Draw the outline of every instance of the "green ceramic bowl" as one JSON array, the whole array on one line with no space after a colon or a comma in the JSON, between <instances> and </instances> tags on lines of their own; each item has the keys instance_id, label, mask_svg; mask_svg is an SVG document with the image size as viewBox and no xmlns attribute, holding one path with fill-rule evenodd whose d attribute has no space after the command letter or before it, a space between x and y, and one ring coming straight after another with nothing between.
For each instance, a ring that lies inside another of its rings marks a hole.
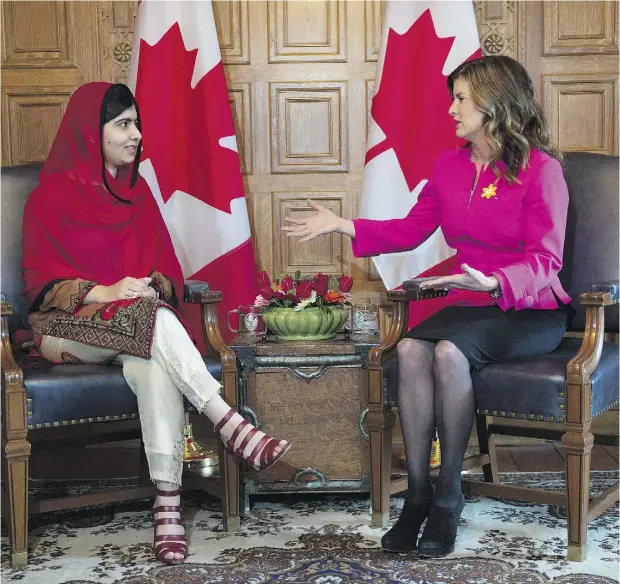
<instances>
[{"instance_id":1,"label":"green ceramic bowl","mask_svg":"<svg viewBox=\"0 0 620 584\"><path fill-rule=\"evenodd\" d=\"M263 321L270 332L274 334L278 340L297 340L301 341L316 340L324 340L333 338L338 330L345 324L349 314L349 309L342 306L330 307L325 310L315 307L305 308L297 312L291 308L272 308L265 310L262 314Z\"/></svg>"}]
</instances>

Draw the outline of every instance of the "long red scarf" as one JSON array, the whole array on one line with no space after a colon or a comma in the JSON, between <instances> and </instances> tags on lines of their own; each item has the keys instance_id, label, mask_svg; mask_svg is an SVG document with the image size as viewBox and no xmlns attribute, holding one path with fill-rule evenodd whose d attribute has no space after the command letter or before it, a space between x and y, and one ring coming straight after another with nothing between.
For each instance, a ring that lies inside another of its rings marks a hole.
<instances>
[{"instance_id":1,"label":"long red scarf","mask_svg":"<svg viewBox=\"0 0 620 584\"><path fill-rule=\"evenodd\" d=\"M25 208L22 233L24 257L22 266L26 297L30 307L49 282L56 280L81 278L109 286L127 276L139 278L148 276L152 271L159 271L172 280L178 298L182 300L182 272L174 252L170 237L158 207L145 180L141 177L130 187L132 165L119 169L115 179L103 166L99 123L101 106L109 83L89 83L77 89L70 100L40 177L38 186L29 197ZM103 171L110 188L116 196L130 202L122 203L108 191L103 181Z\"/></svg>"}]
</instances>

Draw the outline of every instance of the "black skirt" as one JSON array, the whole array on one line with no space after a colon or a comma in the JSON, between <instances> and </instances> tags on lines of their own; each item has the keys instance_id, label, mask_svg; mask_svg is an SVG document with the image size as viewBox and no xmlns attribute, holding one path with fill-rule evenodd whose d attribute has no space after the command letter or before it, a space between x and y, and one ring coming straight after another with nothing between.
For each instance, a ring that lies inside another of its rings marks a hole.
<instances>
[{"instance_id":1,"label":"black skirt","mask_svg":"<svg viewBox=\"0 0 620 584\"><path fill-rule=\"evenodd\" d=\"M404 338L412 338L434 342L441 340L448 340L458 347L468 360L472 369L479 370L489 363L539 355L551 352L559 346L567 326L567 310L564 306L551 310L509 310L504 312L497 306L471 307L464 306L451 306L440 311L407 332Z\"/></svg>"}]
</instances>

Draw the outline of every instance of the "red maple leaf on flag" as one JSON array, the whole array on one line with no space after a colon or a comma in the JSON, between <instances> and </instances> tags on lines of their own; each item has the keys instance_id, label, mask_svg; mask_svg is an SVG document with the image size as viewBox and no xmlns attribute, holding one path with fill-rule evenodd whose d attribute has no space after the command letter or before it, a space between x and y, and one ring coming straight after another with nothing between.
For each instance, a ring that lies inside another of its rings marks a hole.
<instances>
[{"instance_id":1,"label":"red maple leaf on flag","mask_svg":"<svg viewBox=\"0 0 620 584\"><path fill-rule=\"evenodd\" d=\"M371 110L372 116L387 138L370 149L366 155L366 164L377 156L390 149L394 151L410 191L414 189L421 180L427 178L437 157L442 150L455 146L458 142L455 133L455 126L448 112L451 102L447 87L447 77L441 73L455 37L439 38L436 33L430 10L425 10L416 20L407 32L401 35L390 28L379 89L373 99ZM481 55L479 48L470 58Z\"/></svg>"},{"instance_id":2,"label":"red maple leaf on flag","mask_svg":"<svg viewBox=\"0 0 620 584\"><path fill-rule=\"evenodd\" d=\"M220 139L236 135L221 61L203 76L192 90L191 83L198 49L186 51L179 25L175 23L156 44L150 45L141 38L136 93L144 137L142 160L150 159L155 170L163 199L166 203L177 189L227 213L231 213L231 200L244 196L238 153L219 144Z\"/></svg>"}]
</instances>

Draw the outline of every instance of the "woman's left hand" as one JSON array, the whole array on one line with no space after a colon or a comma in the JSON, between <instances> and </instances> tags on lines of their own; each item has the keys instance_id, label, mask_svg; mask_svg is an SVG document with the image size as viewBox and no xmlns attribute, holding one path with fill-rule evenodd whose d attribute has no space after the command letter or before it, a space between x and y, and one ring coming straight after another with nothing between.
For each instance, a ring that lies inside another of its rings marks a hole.
<instances>
[{"instance_id":1,"label":"woman's left hand","mask_svg":"<svg viewBox=\"0 0 620 584\"><path fill-rule=\"evenodd\" d=\"M152 281L152 277L146 277L142 278L139 278L145 283L146 289L141 295L143 297L151 297L157 299L158 297L158 292L153 287L149 286L150 282Z\"/></svg>"},{"instance_id":2,"label":"woman's left hand","mask_svg":"<svg viewBox=\"0 0 620 584\"><path fill-rule=\"evenodd\" d=\"M434 289L453 288L474 291L482 291L489 292L496 289L500 284L495 276L486 276L481 272L470 267L466 264L462 264L461 267L463 273L429 279L423 282L419 287L423 289Z\"/></svg>"}]
</instances>

